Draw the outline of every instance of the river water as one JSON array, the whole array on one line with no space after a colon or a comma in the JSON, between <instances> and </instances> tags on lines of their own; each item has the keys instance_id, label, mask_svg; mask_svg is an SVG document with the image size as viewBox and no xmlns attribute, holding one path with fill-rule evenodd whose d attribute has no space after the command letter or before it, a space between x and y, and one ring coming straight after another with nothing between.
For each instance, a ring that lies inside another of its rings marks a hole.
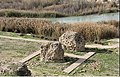
<instances>
[{"instance_id":1,"label":"river water","mask_svg":"<svg viewBox=\"0 0 120 77\"><path fill-rule=\"evenodd\" d=\"M56 18L50 18L51 21L54 22L66 23L70 23L81 22L94 22L103 21L116 20L118 21L119 19L119 13L108 13L99 15L98 14L83 16L74 16L70 17Z\"/></svg>"}]
</instances>

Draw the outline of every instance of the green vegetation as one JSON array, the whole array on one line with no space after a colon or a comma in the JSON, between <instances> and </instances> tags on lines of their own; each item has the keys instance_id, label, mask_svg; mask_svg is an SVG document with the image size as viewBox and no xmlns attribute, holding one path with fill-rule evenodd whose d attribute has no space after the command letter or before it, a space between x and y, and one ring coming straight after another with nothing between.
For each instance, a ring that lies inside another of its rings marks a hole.
<instances>
[{"instance_id":1,"label":"green vegetation","mask_svg":"<svg viewBox=\"0 0 120 77\"><path fill-rule=\"evenodd\" d=\"M91 49L87 48L85 51L81 52L74 52L75 53L73 54L82 55L89 51L93 51L97 53L92 57L86 61L80 66L72 72L69 74L64 73L63 70L64 69L72 63L76 61L78 59L67 57L64 58L66 59L62 62L58 62L56 63L52 62L48 62L46 63L40 62L39 57L41 56L38 56L26 63L31 71L33 76L56 76L60 75L69 76L101 76L118 76L119 72L119 54L116 53L116 51L119 52L118 49L107 49L109 50L103 49ZM13 40L0 38L0 52L1 50L0 57L0 61L1 65L0 66L7 64L11 62L16 62L22 59L32 53L38 50L39 50L40 43L32 42ZM5 74L3 75L7 75L9 74ZM74 53L72 52L70 52L70 53ZM67 52L66 50L65 52Z\"/></svg>"},{"instance_id":2,"label":"green vegetation","mask_svg":"<svg viewBox=\"0 0 120 77\"><path fill-rule=\"evenodd\" d=\"M88 41L94 41L104 39L114 38L119 36L119 32L118 27L119 27L118 25L120 24L115 24L119 22L117 21L110 21L107 23L92 23L88 22L84 23L85 22L81 23L68 24L54 23L53 23L49 21L40 19L30 18L0 18L0 31L12 32L25 34L33 34L37 35L41 38L48 39L48 38L52 40L52 39L57 40L58 40L58 39L64 32L69 31L69 30L79 32L83 37L84 35L85 40Z\"/></svg>"},{"instance_id":3,"label":"green vegetation","mask_svg":"<svg viewBox=\"0 0 120 77\"><path fill-rule=\"evenodd\" d=\"M44 40L50 40L55 41L57 40L53 37L50 37L41 35L29 34L18 33L10 32L6 32L0 31L0 35L5 36L15 37L20 38L32 39L41 40L41 39Z\"/></svg>"},{"instance_id":4,"label":"green vegetation","mask_svg":"<svg viewBox=\"0 0 120 77\"><path fill-rule=\"evenodd\" d=\"M31 34L23 34L19 33L7 32L0 31L0 35L5 36L15 37L20 38L26 38L37 39L35 40L39 39L40 41L40 36L35 35Z\"/></svg>"},{"instance_id":5,"label":"green vegetation","mask_svg":"<svg viewBox=\"0 0 120 77\"><path fill-rule=\"evenodd\" d=\"M101 3L91 2L87 2L83 0L0 0L0 9L4 9L2 10L0 10L0 16L5 17L5 16L8 17L26 17L31 18L36 17L34 18L43 17L49 18L52 17L59 17L70 16L87 15L94 14L109 13L118 12L119 10L119 6L117 6L117 4L113 2L113 3L110 2L106 3ZM14 11L8 10L10 9L14 9ZM34 13L32 12L30 11L34 11ZM6 10L8 11L3 11ZM24 13L23 11L24 9Z\"/></svg>"},{"instance_id":6,"label":"green vegetation","mask_svg":"<svg viewBox=\"0 0 120 77\"><path fill-rule=\"evenodd\" d=\"M14 10L6 9L8 10L3 9L5 10L0 10L0 17L21 17L34 18L45 18L43 17L48 18L54 18L61 17L65 17L68 15L58 13L53 11L49 11L37 12L28 11L20 10Z\"/></svg>"}]
</instances>

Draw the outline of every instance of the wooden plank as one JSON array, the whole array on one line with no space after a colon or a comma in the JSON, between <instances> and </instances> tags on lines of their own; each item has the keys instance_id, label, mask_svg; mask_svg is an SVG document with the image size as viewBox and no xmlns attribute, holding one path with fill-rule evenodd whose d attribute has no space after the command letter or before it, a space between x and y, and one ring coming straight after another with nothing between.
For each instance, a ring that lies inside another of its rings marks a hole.
<instances>
[{"instance_id":1,"label":"wooden plank","mask_svg":"<svg viewBox=\"0 0 120 77\"><path fill-rule=\"evenodd\" d=\"M64 56L66 56L74 58L83 58L83 56L76 55L68 53L64 53Z\"/></svg>"},{"instance_id":2,"label":"wooden plank","mask_svg":"<svg viewBox=\"0 0 120 77\"><path fill-rule=\"evenodd\" d=\"M119 48L119 44L111 45L112 46L106 45L94 44L90 44L92 45L85 45L86 48L93 48L106 49L115 48Z\"/></svg>"},{"instance_id":3,"label":"wooden plank","mask_svg":"<svg viewBox=\"0 0 120 77\"><path fill-rule=\"evenodd\" d=\"M19 61L19 62L24 63L30 60L36 56L40 54L40 51L37 51L32 54Z\"/></svg>"},{"instance_id":4,"label":"wooden plank","mask_svg":"<svg viewBox=\"0 0 120 77\"><path fill-rule=\"evenodd\" d=\"M84 57L79 58L79 60L78 60L74 63L70 65L70 66L63 70L64 72L69 73L71 72L80 65L86 60L91 57L91 56L95 54L95 52L88 52L88 53L83 56Z\"/></svg>"},{"instance_id":5,"label":"wooden plank","mask_svg":"<svg viewBox=\"0 0 120 77\"><path fill-rule=\"evenodd\" d=\"M85 59L87 59L91 57L91 56L95 54L95 52L90 52L86 53L83 57Z\"/></svg>"}]
</instances>

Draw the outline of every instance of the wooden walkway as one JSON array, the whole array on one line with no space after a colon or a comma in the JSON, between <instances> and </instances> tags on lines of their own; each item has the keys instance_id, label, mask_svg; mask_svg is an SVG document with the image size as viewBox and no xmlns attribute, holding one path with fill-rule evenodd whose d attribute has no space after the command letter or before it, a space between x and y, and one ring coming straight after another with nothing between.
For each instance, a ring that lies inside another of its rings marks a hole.
<instances>
[{"instance_id":1,"label":"wooden walkway","mask_svg":"<svg viewBox=\"0 0 120 77\"><path fill-rule=\"evenodd\" d=\"M107 45L103 45L97 44L85 45L86 48L94 48L105 49L118 48L119 48L119 42L118 44L110 45L111 46Z\"/></svg>"},{"instance_id":2,"label":"wooden walkway","mask_svg":"<svg viewBox=\"0 0 120 77\"><path fill-rule=\"evenodd\" d=\"M95 54L95 52L89 52L83 56L79 56L81 57L75 56L76 57L80 59L78 60L74 63L70 65L70 66L63 70L64 72L69 73L71 72L80 65L86 60L91 57L91 56ZM70 56L71 56L71 55L70 54ZM72 54L72 56L73 56L73 55Z\"/></svg>"},{"instance_id":3,"label":"wooden walkway","mask_svg":"<svg viewBox=\"0 0 120 77\"><path fill-rule=\"evenodd\" d=\"M74 58L83 58L83 56L76 55L69 53L64 53L64 56L66 56Z\"/></svg>"},{"instance_id":4,"label":"wooden walkway","mask_svg":"<svg viewBox=\"0 0 120 77\"><path fill-rule=\"evenodd\" d=\"M64 57L65 56L76 58L79 58L79 60L78 60L74 63L72 64L64 70L63 71L67 73L70 73L71 72L80 65L86 60L91 57L91 56L95 54L95 52L89 52L87 53L83 56L76 55L67 53L64 53ZM37 51L35 52L21 60L18 62L24 63L30 60L36 56L38 56L40 53L40 51Z\"/></svg>"},{"instance_id":5,"label":"wooden walkway","mask_svg":"<svg viewBox=\"0 0 120 77\"><path fill-rule=\"evenodd\" d=\"M40 51L37 51L35 52L21 60L18 62L24 63L30 60L36 56L40 54Z\"/></svg>"}]
</instances>

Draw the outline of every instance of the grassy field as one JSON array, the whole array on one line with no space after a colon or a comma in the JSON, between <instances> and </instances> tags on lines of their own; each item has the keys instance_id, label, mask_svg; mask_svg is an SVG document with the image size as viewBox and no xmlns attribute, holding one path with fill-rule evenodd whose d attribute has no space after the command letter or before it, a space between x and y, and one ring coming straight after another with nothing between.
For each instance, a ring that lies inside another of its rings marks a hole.
<instances>
[{"instance_id":1,"label":"grassy field","mask_svg":"<svg viewBox=\"0 0 120 77\"><path fill-rule=\"evenodd\" d=\"M96 49L98 48L92 49L86 48L86 50L82 52L68 52L78 55L83 55L87 52L89 51L93 51L97 53L92 57L86 61L80 66L72 72L69 74L64 73L62 70L68 66L72 63L76 61L78 59L67 57L65 57L63 62L56 63L52 62L50 63L49 61L48 63L40 62L39 58L40 56L35 57L35 58L28 62L27 63L27 64L29 68L32 72L32 75L39 76L59 76L57 75L66 76L98 76L118 76L119 72L119 55L115 52L118 52L118 49ZM40 43L31 42L14 40L0 38L0 66L7 64L11 62L17 62L30 54L38 50L39 50ZM6 35L6 33L5 33L1 35ZM16 37L18 36L13 36ZM67 52L69 51L64 51ZM29 38L28 36L27 38Z\"/></svg>"}]
</instances>

